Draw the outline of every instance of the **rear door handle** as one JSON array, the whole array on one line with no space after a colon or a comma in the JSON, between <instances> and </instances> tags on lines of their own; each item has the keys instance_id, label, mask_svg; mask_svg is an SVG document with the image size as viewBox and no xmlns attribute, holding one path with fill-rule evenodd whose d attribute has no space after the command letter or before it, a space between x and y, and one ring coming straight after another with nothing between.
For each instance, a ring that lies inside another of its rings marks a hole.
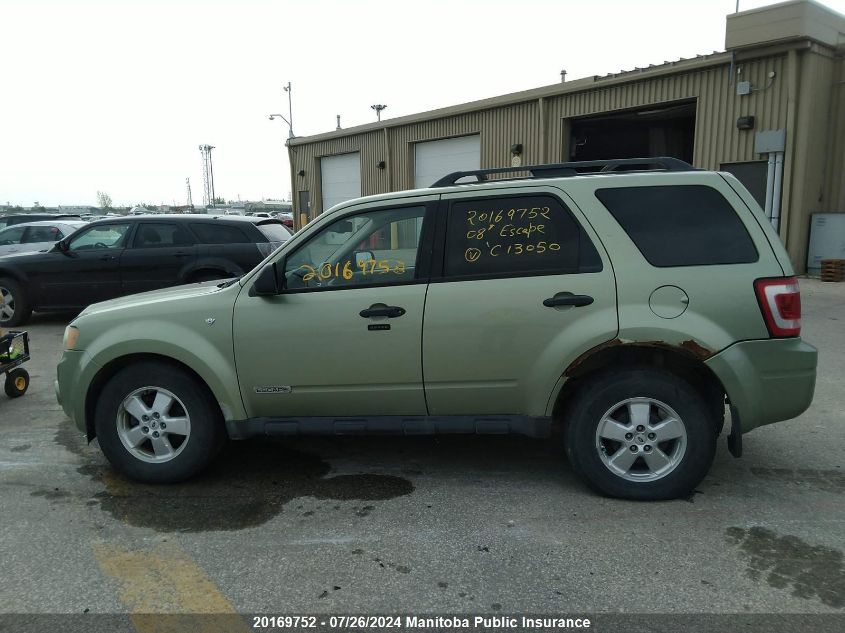
<instances>
[{"instance_id":1,"label":"rear door handle","mask_svg":"<svg viewBox=\"0 0 845 633\"><path fill-rule=\"evenodd\" d=\"M378 317L381 316L389 318L393 318L400 317L407 312L404 308L396 306L371 306L370 308L360 311L359 315L364 318Z\"/></svg>"},{"instance_id":2,"label":"rear door handle","mask_svg":"<svg viewBox=\"0 0 845 633\"><path fill-rule=\"evenodd\" d=\"M178 252L174 254L174 257L188 257L191 255L190 253Z\"/></svg>"},{"instance_id":3,"label":"rear door handle","mask_svg":"<svg viewBox=\"0 0 845 633\"><path fill-rule=\"evenodd\" d=\"M547 307L570 306L580 307L590 305L594 302L594 298L588 295L575 295L567 293L548 298L543 301L543 305Z\"/></svg>"},{"instance_id":4,"label":"rear door handle","mask_svg":"<svg viewBox=\"0 0 845 633\"><path fill-rule=\"evenodd\" d=\"M112 255L105 255L100 258L102 262L103 261L111 261L115 259L116 258Z\"/></svg>"}]
</instances>

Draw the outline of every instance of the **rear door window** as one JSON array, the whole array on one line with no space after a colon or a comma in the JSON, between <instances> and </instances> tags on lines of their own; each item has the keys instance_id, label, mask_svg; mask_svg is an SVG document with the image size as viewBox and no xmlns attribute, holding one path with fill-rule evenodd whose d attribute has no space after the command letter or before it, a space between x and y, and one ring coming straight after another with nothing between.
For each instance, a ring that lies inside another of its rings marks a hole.
<instances>
[{"instance_id":1,"label":"rear door window","mask_svg":"<svg viewBox=\"0 0 845 633\"><path fill-rule=\"evenodd\" d=\"M194 239L186 229L182 226L177 224L163 223L151 223L141 222L138 226L134 239L133 248L164 248L171 247L190 246L194 244Z\"/></svg>"},{"instance_id":2,"label":"rear door window","mask_svg":"<svg viewBox=\"0 0 845 633\"><path fill-rule=\"evenodd\" d=\"M225 244L252 243L256 241L249 238L246 233L239 228L228 224L198 223L193 223L191 228L197 236L202 244Z\"/></svg>"},{"instance_id":3,"label":"rear door window","mask_svg":"<svg viewBox=\"0 0 845 633\"><path fill-rule=\"evenodd\" d=\"M22 240L23 243L31 243L54 242L62 238L63 236L57 226L29 226Z\"/></svg>"},{"instance_id":4,"label":"rear door window","mask_svg":"<svg viewBox=\"0 0 845 633\"><path fill-rule=\"evenodd\" d=\"M444 272L446 277L495 277L534 274L561 274L598 271L602 269L600 257L589 238L569 211L558 198L548 195L522 196L453 200L449 208Z\"/></svg>"},{"instance_id":5,"label":"rear door window","mask_svg":"<svg viewBox=\"0 0 845 633\"><path fill-rule=\"evenodd\" d=\"M610 188L597 190L595 195L613 216L650 264L656 267L669 267L750 263L758 261L758 253L747 230L731 205L715 188L702 185L674 185Z\"/></svg>"}]
</instances>

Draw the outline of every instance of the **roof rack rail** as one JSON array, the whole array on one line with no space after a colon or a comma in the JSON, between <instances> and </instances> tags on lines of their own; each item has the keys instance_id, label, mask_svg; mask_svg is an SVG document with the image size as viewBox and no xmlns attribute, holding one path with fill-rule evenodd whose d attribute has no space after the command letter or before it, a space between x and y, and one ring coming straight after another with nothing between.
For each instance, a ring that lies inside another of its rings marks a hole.
<instances>
[{"instance_id":1,"label":"roof rack rail","mask_svg":"<svg viewBox=\"0 0 845 633\"><path fill-rule=\"evenodd\" d=\"M618 171L622 168L629 167L643 167L642 170L627 169L623 171L667 171L680 172L697 170L692 165L679 159L671 157L653 157L647 158L613 159L536 165L515 167L495 168L453 172L432 183L431 188L445 187L460 184L476 184L488 182L487 176L491 174L530 172L532 178L566 177L587 174L604 174ZM457 180L474 175L478 181L463 183L458 183Z\"/></svg>"}]
</instances>

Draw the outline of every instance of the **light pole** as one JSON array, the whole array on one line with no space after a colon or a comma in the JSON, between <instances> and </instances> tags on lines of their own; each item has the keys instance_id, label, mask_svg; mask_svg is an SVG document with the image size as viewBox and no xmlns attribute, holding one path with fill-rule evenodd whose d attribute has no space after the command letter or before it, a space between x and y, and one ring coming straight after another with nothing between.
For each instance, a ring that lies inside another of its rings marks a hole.
<instances>
[{"instance_id":1,"label":"light pole","mask_svg":"<svg viewBox=\"0 0 845 633\"><path fill-rule=\"evenodd\" d=\"M268 119L273 120L279 118L286 122L289 126L289 138L294 138L294 136L290 122L284 115L276 113L277 114L270 114Z\"/></svg>"},{"instance_id":2,"label":"light pole","mask_svg":"<svg viewBox=\"0 0 845 633\"><path fill-rule=\"evenodd\" d=\"M289 101L289 112L288 117L277 113L269 115L269 119L273 120L276 118L280 118L288 124L289 128L289 138L294 138L294 135L292 127L292 115L291 84L292 83L288 82L287 86L283 86L283 90L288 93Z\"/></svg>"},{"instance_id":3,"label":"light pole","mask_svg":"<svg viewBox=\"0 0 845 633\"><path fill-rule=\"evenodd\" d=\"M290 131L289 136L292 138L294 135L292 129L292 93L291 82L289 81L287 85L283 87L283 90L288 93L289 103L289 110L288 123L290 127Z\"/></svg>"},{"instance_id":4,"label":"light pole","mask_svg":"<svg viewBox=\"0 0 845 633\"><path fill-rule=\"evenodd\" d=\"M380 119L381 111L387 108L387 105L381 104L377 104L373 105L370 105L371 109L375 110L377 114L377 119L380 123Z\"/></svg>"}]
</instances>

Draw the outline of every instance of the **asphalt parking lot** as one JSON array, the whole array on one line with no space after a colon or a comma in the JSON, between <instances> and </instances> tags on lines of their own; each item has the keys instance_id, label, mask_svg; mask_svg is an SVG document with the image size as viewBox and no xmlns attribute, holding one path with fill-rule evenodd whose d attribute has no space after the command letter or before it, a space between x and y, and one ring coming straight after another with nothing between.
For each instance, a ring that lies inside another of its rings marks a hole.
<instances>
[{"instance_id":1,"label":"asphalt parking lot","mask_svg":"<svg viewBox=\"0 0 845 633\"><path fill-rule=\"evenodd\" d=\"M744 438L745 457L734 460L722 438L712 471L692 497L671 502L637 503L600 498L574 478L560 447L548 441L503 437L304 439L273 443L232 443L209 473L182 485L154 487L134 484L113 473L95 444L88 447L54 401L53 379L67 317L36 316L30 326L33 360L27 366L33 378L29 394L14 401L0 397L0 611L7 613L147 613L151 612L488 613L622 612L633 613L844 613L845 602L845 285L801 280L805 339L821 349L814 405L798 419L755 430Z\"/></svg>"}]
</instances>

